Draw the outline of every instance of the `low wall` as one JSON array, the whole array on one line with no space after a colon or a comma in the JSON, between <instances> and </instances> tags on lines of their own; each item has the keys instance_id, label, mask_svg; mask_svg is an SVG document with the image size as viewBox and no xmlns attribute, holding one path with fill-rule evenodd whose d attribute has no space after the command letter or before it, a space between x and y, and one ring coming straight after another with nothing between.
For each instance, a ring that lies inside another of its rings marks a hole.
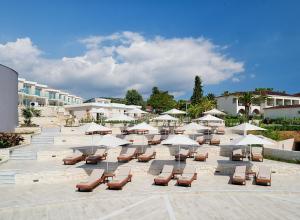
<instances>
[{"instance_id":1,"label":"low wall","mask_svg":"<svg viewBox=\"0 0 300 220\"><path fill-rule=\"evenodd\" d=\"M283 150L270 148L265 147L264 150L264 154L265 156L269 156L278 158L288 160L300 160L300 151Z\"/></svg>"}]
</instances>

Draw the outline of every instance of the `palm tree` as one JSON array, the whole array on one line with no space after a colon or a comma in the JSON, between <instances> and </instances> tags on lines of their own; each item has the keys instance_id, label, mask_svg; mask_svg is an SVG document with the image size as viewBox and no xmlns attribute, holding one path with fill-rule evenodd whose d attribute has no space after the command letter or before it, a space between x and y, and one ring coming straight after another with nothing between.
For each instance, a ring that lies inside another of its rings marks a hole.
<instances>
[{"instance_id":1,"label":"palm tree","mask_svg":"<svg viewBox=\"0 0 300 220\"><path fill-rule=\"evenodd\" d=\"M248 121L249 117L250 109L251 105L255 103L259 103L259 104L263 102L266 98L266 96L261 93L258 95L257 95L252 92L245 92L240 95L238 99L244 105L245 109L245 115Z\"/></svg>"}]
</instances>

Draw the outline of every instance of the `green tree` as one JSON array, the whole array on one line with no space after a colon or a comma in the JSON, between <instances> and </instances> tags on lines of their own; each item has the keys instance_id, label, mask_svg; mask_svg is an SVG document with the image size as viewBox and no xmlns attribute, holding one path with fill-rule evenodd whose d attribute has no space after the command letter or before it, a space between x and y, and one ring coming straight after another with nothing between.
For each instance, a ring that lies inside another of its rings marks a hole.
<instances>
[{"instance_id":1,"label":"green tree","mask_svg":"<svg viewBox=\"0 0 300 220\"><path fill-rule=\"evenodd\" d=\"M191 104L196 105L194 104L200 103L202 98L203 98L203 88L201 78L198 76L196 76L195 79L194 87L192 97L191 95L190 101L191 99Z\"/></svg>"},{"instance_id":2,"label":"green tree","mask_svg":"<svg viewBox=\"0 0 300 220\"><path fill-rule=\"evenodd\" d=\"M250 92L246 92L242 94L238 97L239 102L241 102L245 108L245 115L247 120L249 120L250 110L251 105L256 104L260 105L266 98L266 96L262 95L262 93L259 95L255 95L254 93Z\"/></svg>"},{"instance_id":3,"label":"green tree","mask_svg":"<svg viewBox=\"0 0 300 220\"><path fill-rule=\"evenodd\" d=\"M192 118L196 118L200 116L201 116L202 113L211 109L215 108L216 105L215 102L216 101L210 100L206 97L202 99L201 102L190 106L188 110L188 115Z\"/></svg>"},{"instance_id":4,"label":"green tree","mask_svg":"<svg viewBox=\"0 0 300 220\"><path fill-rule=\"evenodd\" d=\"M166 111L175 107L176 105L176 101L175 101L173 96L168 93L168 91L160 91L157 87L153 87L151 96L150 97L147 102L148 105L152 106L153 110L158 113L160 113Z\"/></svg>"},{"instance_id":5,"label":"green tree","mask_svg":"<svg viewBox=\"0 0 300 220\"><path fill-rule=\"evenodd\" d=\"M215 95L212 93L208 93L206 97L209 101L210 100L215 101Z\"/></svg>"},{"instance_id":6,"label":"green tree","mask_svg":"<svg viewBox=\"0 0 300 220\"><path fill-rule=\"evenodd\" d=\"M184 111L186 111L186 109L189 103L189 101L185 100L178 100L176 106L177 109Z\"/></svg>"},{"instance_id":7,"label":"green tree","mask_svg":"<svg viewBox=\"0 0 300 220\"><path fill-rule=\"evenodd\" d=\"M229 91L225 91L220 95L225 96L229 96L230 92L229 94Z\"/></svg>"},{"instance_id":8,"label":"green tree","mask_svg":"<svg viewBox=\"0 0 300 220\"><path fill-rule=\"evenodd\" d=\"M142 95L139 94L137 90L133 89L132 90L128 90L125 97L126 103L128 105L137 105L144 106L145 103L144 102Z\"/></svg>"}]
</instances>

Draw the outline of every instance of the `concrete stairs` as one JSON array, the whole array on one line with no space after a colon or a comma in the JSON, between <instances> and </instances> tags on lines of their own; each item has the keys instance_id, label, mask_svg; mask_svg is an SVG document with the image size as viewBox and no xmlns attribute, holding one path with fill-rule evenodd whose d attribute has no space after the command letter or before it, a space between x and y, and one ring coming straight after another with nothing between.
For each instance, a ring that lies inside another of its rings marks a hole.
<instances>
[{"instance_id":1,"label":"concrete stairs","mask_svg":"<svg viewBox=\"0 0 300 220\"><path fill-rule=\"evenodd\" d=\"M50 145L54 143L54 136L53 136L50 134L40 134L42 135L33 136L31 140L31 144L36 145L34 144L43 145Z\"/></svg>"},{"instance_id":2,"label":"concrete stairs","mask_svg":"<svg viewBox=\"0 0 300 220\"><path fill-rule=\"evenodd\" d=\"M33 151L20 149L15 149L17 150L13 150L10 154L10 155L9 159L12 160L36 160L37 158L37 153Z\"/></svg>"},{"instance_id":3,"label":"concrete stairs","mask_svg":"<svg viewBox=\"0 0 300 220\"><path fill-rule=\"evenodd\" d=\"M0 184L15 184L15 175L16 173L12 171L0 171Z\"/></svg>"}]
</instances>

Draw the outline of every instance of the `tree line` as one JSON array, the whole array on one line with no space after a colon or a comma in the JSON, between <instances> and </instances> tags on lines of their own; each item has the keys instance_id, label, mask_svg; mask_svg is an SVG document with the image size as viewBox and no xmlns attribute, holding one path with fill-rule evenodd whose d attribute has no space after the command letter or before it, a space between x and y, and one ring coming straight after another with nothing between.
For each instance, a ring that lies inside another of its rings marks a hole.
<instances>
[{"instance_id":1,"label":"tree line","mask_svg":"<svg viewBox=\"0 0 300 220\"><path fill-rule=\"evenodd\" d=\"M145 101L142 96L138 91L134 89L128 90L124 99L123 103L130 105L140 105L145 109L146 107L150 108L152 112L157 113L161 113L170 109L175 108L186 111L192 118L199 117L203 112L211 109L215 107L216 105L215 95L212 93L208 93L205 97L203 90L202 80L201 80L200 76L196 76L194 83L193 94L189 100L179 99L181 100L176 101L173 95L169 94L169 92L161 90L156 86L152 88L152 92L149 98Z\"/></svg>"}]
</instances>

